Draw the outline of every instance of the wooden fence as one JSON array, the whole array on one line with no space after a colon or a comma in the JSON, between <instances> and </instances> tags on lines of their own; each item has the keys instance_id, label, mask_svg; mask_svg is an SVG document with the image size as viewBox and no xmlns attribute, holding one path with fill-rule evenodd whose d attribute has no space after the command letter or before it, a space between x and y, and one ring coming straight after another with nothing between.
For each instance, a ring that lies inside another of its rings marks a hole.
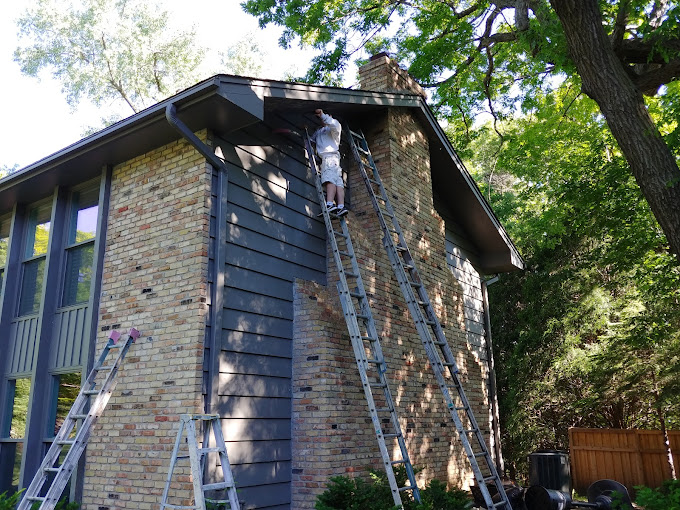
<instances>
[{"instance_id":1,"label":"wooden fence","mask_svg":"<svg viewBox=\"0 0 680 510\"><path fill-rule=\"evenodd\" d=\"M626 429L598 429L570 428L569 433L571 474L574 491L585 496L589 484L601 479L611 479L620 482L632 491L634 486L641 485L649 487L659 487L663 481L670 478L670 474L661 431ZM669 438L676 468L676 472L680 471L680 431L669 431Z\"/></svg>"}]
</instances>

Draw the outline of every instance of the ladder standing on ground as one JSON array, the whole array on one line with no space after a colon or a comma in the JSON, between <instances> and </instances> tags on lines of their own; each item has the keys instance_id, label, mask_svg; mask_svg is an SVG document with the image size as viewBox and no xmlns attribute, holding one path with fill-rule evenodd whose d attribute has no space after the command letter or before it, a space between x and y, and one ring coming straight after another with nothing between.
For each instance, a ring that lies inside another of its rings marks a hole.
<instances>
[{"instance_id":1,"label":"ladder standing on ground","mask_svg":"<svg viewBox=\"0 0 680 510\"><path fill-rule=\"evenodd\" d=\"M316 187L329 241L339 276L337 286L344 315L372 421L395 505L402 506L401 492L411 491L413 499L420 502L420 495L415 479L413 468L410 461L386 375L387 367L382 351L379 337L352 244L345 216L338 218L340 232L334 228L332 218L325 205L325 196L308 134L304 136L308 159L312 169L316 176ZM403 466L407 477L408 485L399 487L394 474L394 466ZM385 439L396 439L399 446L399 458L392 459ZM373 392L373 388L383 395L377 404ZM355 287L351 291L347 279L353 279ZM343 249L338 248L338 241L343 245ZM370 359L366 354L370 351ZM383 430L383 422L387 430Z\"/></svg>"},{"instance_id":2,"label":"ladder standing on ground","mask_svg":"<svg viewBox=\"0 0 680 510\"><path fill-rule=\"evenodd\" d=\"M363 133L356 133L347 128L350 144L384 234L383 244L426 352L447 407L454 422L487 508L511 510L511 506L463 388L455 359L429 298L394 212ZM498 495L495 502L486 484L493 483Z\"/></svg>"},{"instance_id":3,"label":"ladder standing on ground","mask_svg":"<svg viewBox=\"0 0 680 510\"><path fill-rule=\"evenodd\" d=\"M30 485L25 492L16 510L29 510L36 502L40 503L39 510L52 510L58 502L85 448L95 422L102 413L116 384L115 376L128 350L140 333L132 327L126 340L119 342L121 334L114 330L110 333L109 339L99 358L94 365L50 447ZM120 349L118 356L111 365L103 365L110 350L115 348ZM105 380L98 389L96 380L98 373L108 370ZM40 496L44 485L52 473L54 476L44 496ZM67 451L61 465L56 465L64 451ZM77 420L82 420L81 424L76 427ZM77 428L75 435L71 437L74 428ZM89 400L96 395L94 401Z\"/></svg>"},{"instance_id":4,"label":"ladder standing on ground","mask_svg":"<svg viewBox=\"0 0 680 510\"><path fill-rule=\"evenodd\" d=\"M183 414L180 418L179 427L172 455L166 483L161 502L160 510L171 509L185 509L206 510L206 502L218 504L229 504L231 510L240 510L240 506L222 432L219 415L195 415ZM174 470L178 460L189 458L194 492L194 505L190 506L175 505L168 503L169 492ZM222 481L210 484L203 484L203 477L207 453L219 453L222 475ZM205 492L213 490L227 490L228 500L213 500L205 497ZM203 446L199 447L197 442L195 421L203 423ZM188 451L188 455L180 455L179 452L185 432ZM209 447L211 428L214 435L216 447Z\"/></svg>"}]
</instances>

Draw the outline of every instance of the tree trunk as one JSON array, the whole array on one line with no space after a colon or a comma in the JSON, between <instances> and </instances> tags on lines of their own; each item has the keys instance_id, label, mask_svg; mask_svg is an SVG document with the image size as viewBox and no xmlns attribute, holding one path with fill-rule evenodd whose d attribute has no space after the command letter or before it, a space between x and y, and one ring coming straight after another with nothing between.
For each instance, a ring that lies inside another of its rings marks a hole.
<instances>
[{"instance_id":1,"label":"tree trunk","mask_svg":"<svg viewBox=\"0 0 680 510\"><path fill-rule=\"evenodd\" d=\"M582 80L583 91L597 103L622 151L640 188L668 241L672 252L680 256L680 171L674 156L662 138L646 108L642 94L633 83L615 54L604 30L597 0L550 0L562 25L570 53Z\"/></svg>"},{"instance_id":2,"label":"tree trunk","mask_svg":"<svg viewBox=\"0 0 680 510\"><path fill-rule=\"evenodd\" d=\"M671 479L675 480L677 479L673 456L673 454L670 446L670 442L666 425L665 416L663 410L659 407L657 410L657 416L659 420L663 437L667 463L668 463L669 472Z\"/></svg>"}]
</instances>

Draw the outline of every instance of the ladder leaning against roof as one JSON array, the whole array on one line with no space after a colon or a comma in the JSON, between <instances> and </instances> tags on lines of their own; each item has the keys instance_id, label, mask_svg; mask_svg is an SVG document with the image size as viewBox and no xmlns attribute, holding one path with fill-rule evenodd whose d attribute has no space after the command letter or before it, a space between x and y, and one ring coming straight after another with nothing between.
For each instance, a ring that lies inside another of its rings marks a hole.
<instances>
[{"instance_id":1,"label":"ladder leaning against roof","mask_svg":"<svg viewBox=\"0 0 680 510\"><path fill-rule=\"evenodd\" d=\"M30 510L35 503L40 503L39 510L52 510L58 502L86 446L94 424L103 411L117 382L115 378L122 362L131 345L140 334L136 329L132 327L126 340L119 342L121 334L113 330L101 354L90 372L35 475L16 510ZM119 349L118 357L110 365L104 365L108 353L115 348ZM106 371L106 376L98 389L97 376ZM40 495L51 475L54 475L44 495ZM94 401L90 398L96 395Z\"/></svg>"},{"instance_id":2,"label":"ladder leaning against roof","mask_svg":"<svg viewBox=\"0 0 680 510\"><path fill-rule=\"evenodd\" d=\"M350 145L383 231L383 244L428 357L429 361L466 453L487 508L511 510L511 505L464 391L455 359L419 274L376 166L363 133L346 129ZM498 495L493 499L487 483L492 483Z\"/></svg>"},{"instance_id":3,"label":"ladder leaning against roof","mask_svg":"<svg viewBox=\"0 0 680 510\"><path fill-rule=\"evenodd\" d=\"M316 175L316 187L329 241L338 272L339 278L337 286L346 322L366 399L395 505L402 506L401 493L410 490L414 500L420 502L420 495L415 479L415 475L408 454L386 375L387 365L383 355L379 337L352 244L345 216L338 218L340 231L335 229L331 215L325 205L325 196L308 133L304 137L308 159L312 170ZM395 477L394 466L404 466L408 484L400 488ZM391 458L385 439L397 439L400 458ZM382 390L382 396L377 403L372 389ZM347 280L352 278L355 286L351 291ZM390 432L384 432L382 425L383 420ZM343 249L339 249L338 242L343 245ZM371 357L367 357L367 349Z\"/></svg>"}]
</instances>

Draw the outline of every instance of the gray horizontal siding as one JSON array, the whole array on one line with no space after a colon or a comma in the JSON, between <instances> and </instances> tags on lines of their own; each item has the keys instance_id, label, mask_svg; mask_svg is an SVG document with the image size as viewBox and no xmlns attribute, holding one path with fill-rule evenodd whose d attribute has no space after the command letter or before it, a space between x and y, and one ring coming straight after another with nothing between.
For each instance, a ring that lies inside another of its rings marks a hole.
<instances>
[{"instance_id":1,"label":"gray horizontal siding","mask_svg":"<svg viewBox=\"0 0 680 510\"><path fill-rule=\"evenodd\" d=\"M221 418L229 455L240 497L248 508L290 509L291 453L291 424L293 308L293 281L298 278L326 283L326 242L324 225L316 215L319 209L315 186L301 146L288 143L276 147L271 145L271 129L257 126L217 141L225 158L228 175L227 205L224 217L217 219L226 229L224 263L218 270L223 271L224 281L220 324L210 326L221 328L215 406Z\"/></svg>"}]
</instances>

